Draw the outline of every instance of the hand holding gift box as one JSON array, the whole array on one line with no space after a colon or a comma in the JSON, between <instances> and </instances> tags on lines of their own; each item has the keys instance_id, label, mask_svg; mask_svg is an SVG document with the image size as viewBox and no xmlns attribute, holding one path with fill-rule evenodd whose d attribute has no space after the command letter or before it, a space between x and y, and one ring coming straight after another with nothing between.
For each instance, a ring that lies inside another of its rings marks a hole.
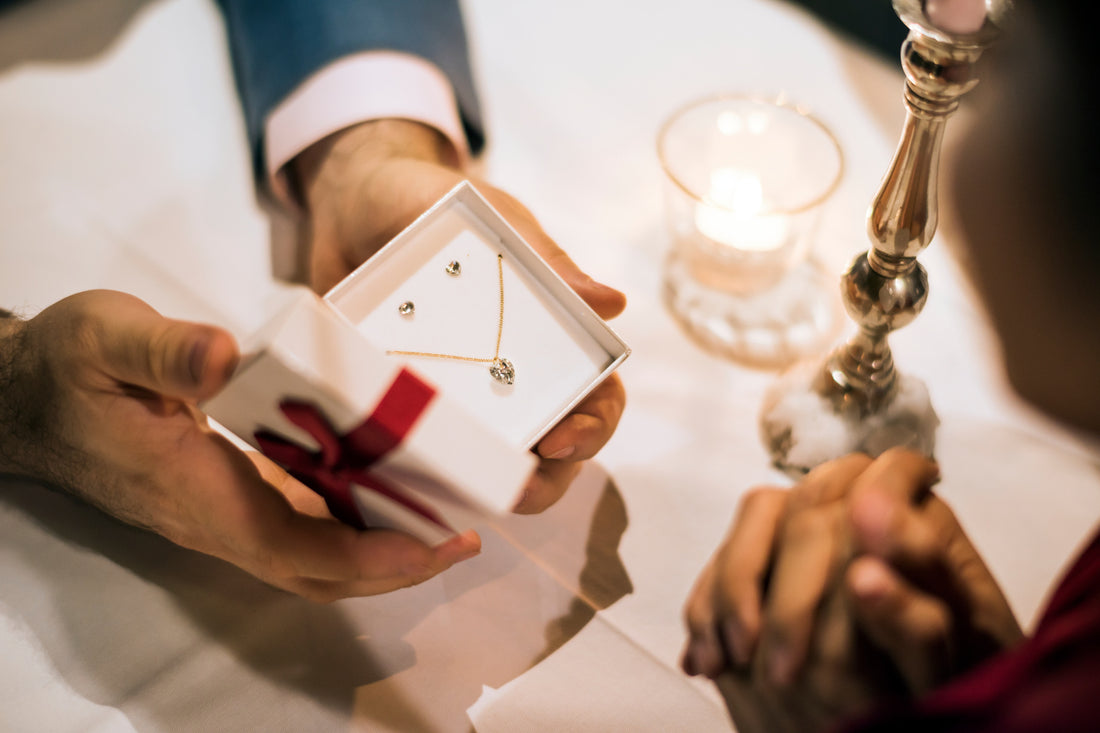
<instances>
[{"instance_id":1,"label":"hand holding gift box","mask_svg":"<svg viewBox=\"0 0 1100 733\"><path fill-rule=\"evenodd\" d=\"M327 291L467 177L445 163L446 156L439 157L437 137L419 125L401 120L388 120L351 127L305 152L293 164L310 216L310 284L319 294ZM622 382L614 375L602 382L572 413L543 438L535 450L543 458L517 511L528 514L541 511L559 499L579 470L580 462L592 457L611 438L626 403ZM617 316L626 305L623 294L592 279L579 268L543 230L530 211L509 194L480 179L474 183L484 197L534 250L564 279L601 318Z\"/></svg>"},{"instance_id":2,"label":"hand holding gift box","mask_svg":"<svg viewBox=\"0 0 1100 733\"><path fill-rule=\"evenodd\" d=\"M244 454L210 426L195 405L223 389L238 359L237 344L227 332L217 327L168 319L137 298L113 291L86 291L61 300L27 321L0 316L0 472L30 477L65 489L119 520L154 531L178 545L222 559L275 586L317 600L381 593L421 582L479 550L479 537L465 534L432 549L405 533L359 532L332 519L319 497L259 453Z\"/></svg>"},{"instance_id":3,"label":"hand holding gift box","mask_svg":"<svg viewBox=\"0 0 1100 733\"><path fill-rule=\"evenodd\" d=\"M353 525L397 527L435 544L485 517L502 514L522 503L537 459L528 451L576 413L629 353L622 341L470 185L463 183L328 294L324 304L304 294L253 339L252 354L228 388L204 408L237 435L257 446L325 497L333 514Z\"/></svg>"}]
</instances>

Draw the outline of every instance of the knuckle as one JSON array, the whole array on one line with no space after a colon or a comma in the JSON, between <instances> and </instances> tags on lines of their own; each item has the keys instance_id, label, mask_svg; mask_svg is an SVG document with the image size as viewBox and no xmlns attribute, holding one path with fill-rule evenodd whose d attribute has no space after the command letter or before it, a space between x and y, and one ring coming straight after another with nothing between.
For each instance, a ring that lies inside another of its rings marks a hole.
<instances>
[{"instance_id":1,"label":"knuckle","mask_svg":"<svg viewBox=\"0 0 1100 733\"><path fill-rule=\"evenodd\" d=\"M703 600L697 597L691 597L683 610L683 618L685 625L689 631L696 635L701 633L710 625L712 616L708 604Z\"/></svg>"},{"instance_id":2,"label":"knuckle","mask_svg":"<svg viewBox=\"0 0 1100 733\"><path fill-rule=\"evenodd\" d=\"M867 453L863 451L855 451L839 459L855 463L857 465L861 464L868 465L873 462L874 459Z\"/></svg>"},{"instance_id":3,"label":"knuckle","mask_svg":"<svg viewBox=\"0 0 1100 733\"><path fill-rule=\"evenodd\" d=\"M812 479L803 481L791 489L786 510L789 515L798 514L814 507L820 503L822 491L821 483Z\"/></svg>"},{"instance_id":4,"label":"knuckle","mask_svg":"<svg viewBox=\"0 0 1100 733\"><path fill-rule=\"evenodd\" d=\"M597 388L584 404L598 414L606 422L612 425L617 424L626 404L627 396L623 381L617 374L613 374Z\"/></svg>"},{"instance_id":5,"label":"knuckle","mask_svg":"<svg viewBox=\"0 0 1100 733\"><path fill-rule=\"evenodd\" d=\"M879 460L896 460L919 455L911 450L903 447L890 447L879 455Z\"/></svg>"},{"instance_id":6,"label":"knuckle","mask_svg":"<svg viewBox=\"0 0 1100 733\"><path fill-rule=\"evenodd\" d=\"M82 354L95 353L102 342L104 331L104 325L101 319L92 313L82 309L76 309L71 315L67 325L69 332L69 342L74 346L77 353Z\"/></svg>"},{"instance_id":7,"label":"knuckle","mask_svg":"<svg viewBox=\"0 0 1100 733\"><path fill-rule=\"evenodd\" d=\"M856 452L838 459L837 464L848 470L854 470L861 473L871 466L875 461L869 454L862 452Z\"/></svg>"},{"instance_id":8,"label":"knuckle","mask_svg":"<svg viewBox=\"0 0 1100 733\"><path fill-rule=\"evenodd\" d=\"M923 454L907 448L899 447L893 447L880 454L876 461L889 465L904 464L922 464L928 462L928 458Z\"/></svg>"},{"instance_id":9,"label":"knuckle","mask_svg":"<svg viewBox=\"0 0 1100 733\"><path fill-rule=\"evenodd\" d=\"M812 537L816 537L832 531L834 522L831 514L823 511L815 511L805 510L790 514L784 523L781 532L785 540L795 542Z\"/></svg>"},{"instance_id":10,"label":"knuckle","mask_svg":"<svg viewBox=\"0 0 1100 733\"><path fill-rule=\"evenodd\" d=\"M741 502L742 511L745 513L755 513L773 505L784 499L788 492L786 490L768 486L755 486L746 491L743 496Z\"/></svg>"},{"instance_id":11,"label":"knuckle","mask_svg":"<svg viewBox=\"0 0 1100 733\"><path fill-rule=\"evenodd\" d=\"M440 573L445 568L431 568L410 576L407 576L401 580L400 588L407 588L419 585L431 579Z\"/></svg>"},{"instance_id":12,"label":"knuckle","mask_svg":"<svg viewBox=\"0 0 1100 733\"><path fill-rule=\"evenodd\" d=\"M444 568L439 564L427 559L415 561L407 565L399 580L402 584L402 587L409 587L423 583L441 572Z\"/></svg>"},{"instance_id":13,"label":"knuckle","mask_svg":"<svg viewBox=\"0 0 1100 733\"><path fill-rule=\"evenodd\" d=\"M259 551L255 557L255 562L265 569L266 573L280 580L287 581L291 581L297 579L299 575L295 566L288 558L282 556L278 553L270 551Z\"/></svg>"},{"instance_id":14,"label":"knuckle","mask_svg":"<svg viewBox=\"0 0 1100 733\"><path fill-rule=\"evenodd\" d=\"M142 365L150 376L159 384L164 384L167 377L171 376L175 355L171 347L172 343L170 336L169 329L157 329L152 334L145 345L142 355L143 361Z\"/></svg>"},{"instance_id":15,"label":"knuckle","mask_svg":"<svg viewBox=\"0 0 1100 733\"><path fill-rule=\"evenodd\" d=\"M289 553L281 551L262 538L253 538L252 547L242 552L248 567L254 567L259 569L258 576L273 578L283 584L300 582L303 578L294 559Z\"/></svg>"},{"instance_id":16,"label":"knuckle","mask_svg":"<svg viewBox=\"0 0 1100 733\"><path fill-rule=\"evenodd\" d=\"M741 596L734 600L730 605L726 614L727 621L731 622L747 636L756 636L760 630L760 610L752 598Z\"/></svg>"}]
</instances>

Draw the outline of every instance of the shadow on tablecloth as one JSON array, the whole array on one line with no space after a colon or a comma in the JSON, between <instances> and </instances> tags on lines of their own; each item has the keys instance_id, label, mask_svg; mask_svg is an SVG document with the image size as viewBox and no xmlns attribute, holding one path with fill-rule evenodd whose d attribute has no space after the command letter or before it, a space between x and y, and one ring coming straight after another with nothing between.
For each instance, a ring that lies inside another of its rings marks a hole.
<instances>
[{"instance_id":1,"label":"shadow on tablecloth","mask_svg":"<svg viewBox=\"0 0 1100 733\"><path fill-rule=\"evenodd\" d=\"M0 477L0 578L4 613L30 629L64 687L80 699L122 711L140 733L174 731L346 729L352 719L372 730L466 730L465 710L477 700L483 685L499 686L524 672L572 638L602 609L632 590L616 548L628 522L622 496L602 471L590 471L559 511L505 522L517 538L509 542L487 529L483 554L422 585L382 596L318 605L269 587L225 562L177 547L156 535L125 525L62 493L11 477Z\"/></svg>"}]
</instances>

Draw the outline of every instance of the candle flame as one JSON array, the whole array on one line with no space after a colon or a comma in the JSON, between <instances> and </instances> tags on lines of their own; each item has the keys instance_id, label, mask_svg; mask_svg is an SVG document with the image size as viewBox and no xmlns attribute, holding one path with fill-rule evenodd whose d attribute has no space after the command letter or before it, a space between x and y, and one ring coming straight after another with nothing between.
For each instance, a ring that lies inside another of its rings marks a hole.
<instances>
[{"instance_id":1,"label":"candle flame","mask_svg":"<svg viewBox=\"0 0 1100 733\"><path fill-rule=\"evenodd\" d=\"M712 172L710 190L704 201L697 206L695 220L697 228L705 237L743 252L766 252L780 249L786 244L790 235L790 222L786 216L775 214L762 214L764 207L763 187L760 178L750 171L734 168L721 168Z\"/></svg>"},{"instance_id":2,"label":"candle flame","mask_svg":"<svg viewBox=\"0 0 1100 733\"><path fill-rule=\"evenodd\" d=\"M711 173L711 186L708 197L711 202L742 216L752 216L757 214L763 209L763 188L759 177L749 171L733 168L720 168Z\"/></svg>"}]
</instances>

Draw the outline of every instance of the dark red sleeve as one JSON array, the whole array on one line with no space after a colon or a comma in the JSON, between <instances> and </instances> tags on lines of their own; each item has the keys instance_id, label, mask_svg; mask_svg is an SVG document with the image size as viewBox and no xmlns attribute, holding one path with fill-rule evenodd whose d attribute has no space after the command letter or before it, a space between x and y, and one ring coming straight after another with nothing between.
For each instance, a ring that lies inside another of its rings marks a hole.
<instances>
[{"instance_id":1,"label":"dark red sleeve","mask_svg":"<svg viewBox=\"0 0 1100 733\"><path fill-rule=\"evenodd\" d=\"M1014 649L999 656L913 704L903 707L885 708L844 728L844 733L966 732L976 733L1100 733L1100 535L1096 536L1061 582L1033 636Z\"/></svg>"}]
</instances>

